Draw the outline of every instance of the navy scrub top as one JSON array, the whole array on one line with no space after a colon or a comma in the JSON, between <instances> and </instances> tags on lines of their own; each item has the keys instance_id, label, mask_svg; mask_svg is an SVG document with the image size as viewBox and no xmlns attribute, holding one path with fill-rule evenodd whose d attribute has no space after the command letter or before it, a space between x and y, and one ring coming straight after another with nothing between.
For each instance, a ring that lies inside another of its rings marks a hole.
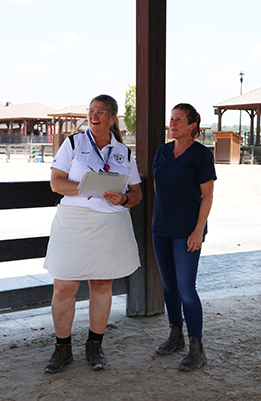
<instances>
[{"instance_id":1,"label":"navy scrub top","mask_svg":"<svg viewBox=\"0 0 261 401\"><path fill-rule=\"evenodd\" d=\"M183 154L176 158L174 156L172 142L159 146L156 152L153 165L153 174L155 182L155 194L152 223L152 233L158 235L175 239L187 239L194 230L196 226L202 197L200 185L211 180L216 180L216 176L212 152L203 145L198 142L194 142ZM204 228L203 241L207 231L207 227Z\"/></svg>"}]
</instances>

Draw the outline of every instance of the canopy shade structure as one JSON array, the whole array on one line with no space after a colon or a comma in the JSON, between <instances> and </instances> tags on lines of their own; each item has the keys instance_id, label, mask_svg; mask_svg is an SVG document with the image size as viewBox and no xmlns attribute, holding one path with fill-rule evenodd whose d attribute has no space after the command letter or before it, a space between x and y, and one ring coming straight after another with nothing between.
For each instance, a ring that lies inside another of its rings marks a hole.
<instances>
[{"instance_id":1,"label":"canopy shade structure","mask_svg":"<svg viewBox=\"0 0 261 401\"><path fill-rule=\"evenodd\" d=\"M7 125L7 135L13 135L13 125L18 124L20 128L18 132L19 135L26 135L34 131L34 126L36 125L41 128L43 124L47 126L47 125L51 124L53 119L48 113L54 112L56 110L40 103L19 104L15 105L6 102L6 106L0 106L0 123Z\"/></svg>"},{"instance_id":2,"label":"canopy shade structure","mask_svg":"<svg viewBox=\"0 0 261 401\"><path fill-rule=\"evenodd\" d=\"M77 121L82 119L86 119L87 115L87 111L88 105L75 105L73 106L54 111L49 113L49 116L53 117L54 121L54 127L56 127L56 123L58 122L58 132L56 132L54 128L54 133L63 134L67 134L65 135L72 134L76 132L77 132Z\"/></svg>"},{"instance_id":3,"label":"canopy shade structure","mask_svg":"<svg viewBox=\"0 0 261 401\"><path fill-rule=\"evenodd\" d=\"M257 89L247 93L217 104L213 106L215 110L215 114L218 115L218 131L221 131L222 127L222 117L225 111L230 110L242 110L246 111L249 115L250 119L250 144L254 146L254 119L256 115L256 141L255 145L258 146L260 145L260 126L261 104L261 88Z\"/></svg>"}]
</instances>

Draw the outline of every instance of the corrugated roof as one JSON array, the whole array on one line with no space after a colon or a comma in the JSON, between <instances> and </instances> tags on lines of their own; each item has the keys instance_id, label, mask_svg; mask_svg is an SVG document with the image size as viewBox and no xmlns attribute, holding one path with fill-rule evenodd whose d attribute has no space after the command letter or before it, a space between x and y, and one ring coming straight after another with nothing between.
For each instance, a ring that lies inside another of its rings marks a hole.
<instances>
[{"instance_id":1,"label":"corrugated roof","mask_svg":"<svg viewBox=\"0 0 261 401\"><path fill-rule=\"evenodd\" d=\"M241 106L254 105L261 105L261 87L257 89L247 93L222 102L215 105L213 107L219 108L232 106L233 107Z\"/></svg>"},{"instance_id":2,"label":"corrugated roof","mask_svg":"<svg viewBox=\"0 0 261 401\"><path fill-rule=\"evenodd\" d=\"M56 110L52 108L39 103L30 103L28 104L11 104L7 106L1 106L0 109L0 120L21 119L25 118L36 119L49 119L48 114L53 112Z\"/></svg>"}]
</instances>

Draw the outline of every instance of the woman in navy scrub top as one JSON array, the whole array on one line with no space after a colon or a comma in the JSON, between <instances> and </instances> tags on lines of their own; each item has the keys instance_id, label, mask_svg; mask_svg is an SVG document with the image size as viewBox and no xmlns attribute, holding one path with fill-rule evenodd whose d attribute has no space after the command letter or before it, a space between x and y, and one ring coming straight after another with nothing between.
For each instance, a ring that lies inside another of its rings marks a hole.
<instances>
[{"instance_id":1,"label":"woman in navy scrub top","mask_svg":"<svg viewBox=\"0 0 261 401\"><path fill-rule=\"evenodd\" d=\"M214 181L216 177L212 153L207 148L196 141L200 134L200 116L192 105L183 103L175 106L172 110L170 124L171 134L174 141L160 146L157 150L154 161L153 172L155 183L155 195L152 224L153 242L154 250L162 281L166 306L171 330L167 341L157 347L156 352L161 355L170 354L185 347L185 343L182 330L182 308L185 317L189 339L189 352L179 364L179 370L190 371L201 367L207 360L202 344L202 306L196 290L196 280L198 265L201 249L207 230L207 220L212 204Z\"/></svg>"}]
</instances>

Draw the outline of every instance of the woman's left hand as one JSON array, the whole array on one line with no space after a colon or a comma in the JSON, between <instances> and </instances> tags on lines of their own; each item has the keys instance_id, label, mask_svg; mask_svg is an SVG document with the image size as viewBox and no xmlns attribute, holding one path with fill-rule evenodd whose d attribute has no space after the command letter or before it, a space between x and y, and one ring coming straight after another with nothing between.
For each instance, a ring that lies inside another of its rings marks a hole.
<instances>
[{"instance_id":1,"label":"woman's left hand","mask_svg":"<svg viewBox=\"0 0 261 401\"><path fill-rule=\"evenodd\" d=\"M104 198L108 201L113 205L115 206L117 205L121 205L126 199L126 198L125 194L113 192L112 191L108 191L103 194Z\"/></svg>"},{"instance_id":2,"label":"woman's left hand","mask_svg":"<svg viewBox=\"0 0 261 401\"><path fill-rule=\"evenodd\" d=\"M192 233L188 238L187 244L188 248L187 251L190 252L194 252L200 249L201 249L202 245L202 233L198 233L196 230L192 232Z\"/></svg>"},{"instance_id":3,"label":"woman's left hand","mask_svg":"<svg viewBox=\"0 0 261 401\"><path fill-rule=\"evenodd\" d=\"M141 201L142 197L142 195L139 184L135 184L133 185L129 185L128 188L128 195L111 191L107 191L103 194L104 198L108 201L113 205L121 205L125 202L124 207L129 208L130 208L136 205ZM127 195L129 199L127 203L126 204L127 197Z\"/></svg>"}]
</instances>

